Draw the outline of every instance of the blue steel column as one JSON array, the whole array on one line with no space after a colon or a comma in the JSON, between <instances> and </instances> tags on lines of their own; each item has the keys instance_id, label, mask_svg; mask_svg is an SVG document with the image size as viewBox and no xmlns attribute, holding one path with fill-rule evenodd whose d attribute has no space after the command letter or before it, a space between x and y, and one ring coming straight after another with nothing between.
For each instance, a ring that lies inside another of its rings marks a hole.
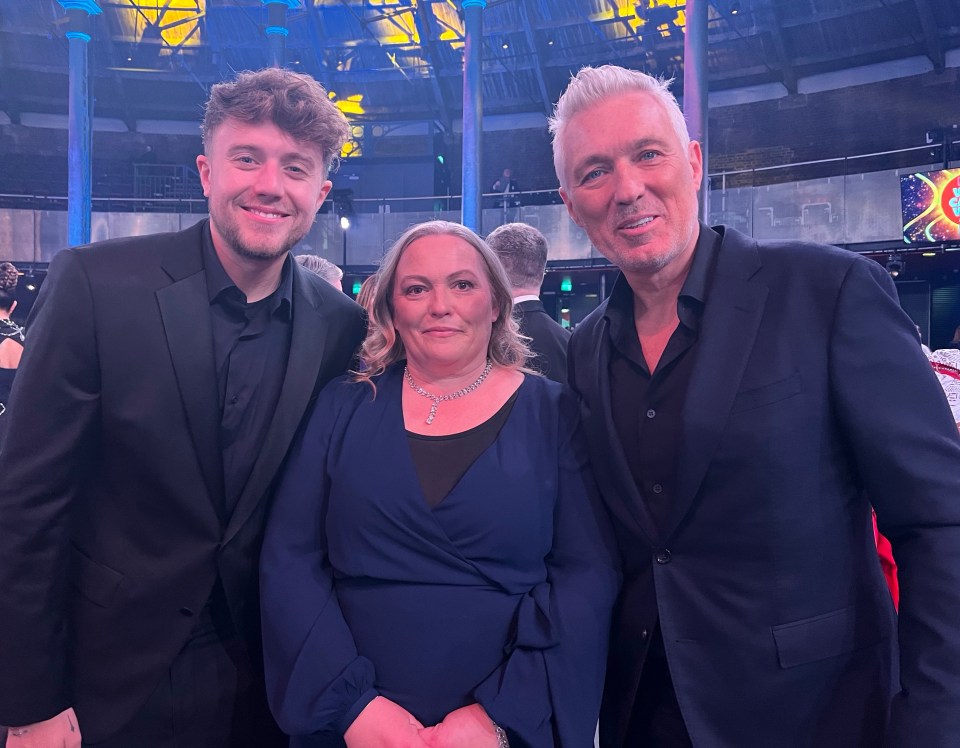
<instances>
[{"instance_id":1,"label":"blue steel column","mask_svg":"<svg viewBox=\"0 0 960 748\"><path fill-rule=\"evenodd\" d=\"M707 63L708 19L707 10L708 0L687 0L685 12L686 20L686 31L684 45L684 79L683 110L691 139L700 142L703 155L703 177L699 194L700 216L702 221L707 222L709 214L708 155L708 67Z\"/></svg>"},{"instance_id":2,"label":"blue steel column","mask_svg":"<svg viewBox=\"0 0 960 748\"><path fill-rule=\"evenodd\" d=\"M59 0L60 5L68 12L69 23L66 35L69 41L68 169L68 240L70 247L89 243L91 230L92 190L92 105L88 61L88 44L91 38L89 16L101 14L101 10L94 0Z\"/></svg>"},{"instance_id":3,"label":"blue steel column","mask_svg":"<svg viewBox=\"0 0 960 748\"><path fill-rule=\"evenodd\" d=\"M482 63L483 11L487 5L486 0L462 0L465 31L463 94L462 199L462 224L481 234L481 199L482 195L481 176L482 108Z\"/></svg>"},{"instance_id":4,"label":"blue steel column","mask_svg":"<svg viewBox=\"0 0 960 748\"><path fill-rule=\"evenodd\" d=\"M285 42L289 31L286 25L286 13L288 9L295 9L301 7L300 0L262 0L267 12L267 23L265 29L269 47L269 66L274 67L283 67L285 60Z\"/></svg>"}]
</instances>

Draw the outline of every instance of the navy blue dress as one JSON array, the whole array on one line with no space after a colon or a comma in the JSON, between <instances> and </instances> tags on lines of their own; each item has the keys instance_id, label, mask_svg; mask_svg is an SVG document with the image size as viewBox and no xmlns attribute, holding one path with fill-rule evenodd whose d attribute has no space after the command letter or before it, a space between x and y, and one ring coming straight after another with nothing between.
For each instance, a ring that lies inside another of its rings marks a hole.
<instances>
[{"instance_id":1,"label":"navy blue dress","mask_svg":"<svg viewBox=\"0 0 960 748\"><path fill-rule=\"evenodd\" d=\"M375 399L369 386L340 378L321 392L281 477L264 542L261 564L262 611L268 699L280 726L291 735L312 735L310 746L343 746L342 735L362 709L378 694L397 702L428 726L459 707L479 702L516 746L579 748L592 745L602 689L610 614L620 580L613 540L580 445L575 397L564 387L541 377L526 376L497 440L481 454L443 501L433 510L426 504L407 444L401 406L402 363L380 376Z\"/></svg>"}]
</instances>

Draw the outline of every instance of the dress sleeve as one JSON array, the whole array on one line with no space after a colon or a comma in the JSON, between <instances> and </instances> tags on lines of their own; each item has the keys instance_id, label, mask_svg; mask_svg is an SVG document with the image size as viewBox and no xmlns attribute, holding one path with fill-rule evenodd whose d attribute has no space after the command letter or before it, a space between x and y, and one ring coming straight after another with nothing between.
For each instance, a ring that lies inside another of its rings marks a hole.
<instances>
[{"instance_id":1,"label":"dress sleeve","mask_svg":"<svg viewBox=\"0 0 960 748\"><path fill-rule=\"evenodd\" d=\"M960 729L960 563L960 440L941 387L919 346L913 324L900 308L893 282L877 263L861 261L851 264L840 291L830 345L832 395L851 453L875 511L880 532L890 541L898 569L900 601L898 618L901 692L894 697L891 710L892 745L955 746Z\"/></svg>"},{"instance_id":2,"label":"dress sleeve","mask_svg":"<svg viewBox=\"0 0 960 748\"><path fill-rule=\"evenodd\" d=\"M52 717L71 705L71 681L67 666L67 592L70 513L98 447L101 385L93 292L78 250L64 250L56 255L31 314L26 345L11 395L6 439L0 457L0 617L0 724L25 725Z\"/></svg>"},{"instance_id":3,"label":"dress sleeve","mask_svg":"<svg viewBox=\"0 0 960 748\"><path fill-rule=\"evenodd\" d=\"M519 606L514 640L508 647L508 658L474 693L492 719L506 731L513 748L582 748L593 744L603 687L611 612L620 584L619 559L609 518L595 485L578 426L577 405L573 394L565 387L560 406L557 475L558 492L553 515L553 546L546 560L547 581L533 588Z\"/></svg>"},{"instance_id":4,"label":"dress sleeve","mask_svg":"<svg viewBox=\"0 0 960 748\"><path fill-rule=\"evenodd\" d=\"M343 380L337 380L327 387L314 404L305 427L292 448L277 489L264 538L260 570L264 654L268 702L279 725L287 734L344 733L363 708L376 696L373 663L359 654L338 602L327 552L325 521L330 482L327 468L328 450L337 421L338 396L348 394Z\"/></svg>"}]
</instances>

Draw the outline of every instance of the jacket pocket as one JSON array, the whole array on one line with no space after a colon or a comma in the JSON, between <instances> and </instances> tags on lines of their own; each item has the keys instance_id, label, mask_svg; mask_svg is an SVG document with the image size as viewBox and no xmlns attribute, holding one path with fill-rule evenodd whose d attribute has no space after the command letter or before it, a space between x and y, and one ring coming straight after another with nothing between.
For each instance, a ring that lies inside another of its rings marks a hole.
<instances>
[{"instance_id":1,"label":"jacket pocket","mask_svg":"<svg viewBox=\"0 0 960 748\"><path fill-rule=\"evenodd\" d=\"M870 614L863 608L858 619L856 606L852 606L806 619L771 627L781 668L787 668L834 657L877 643L884 636L877 623L866 618Z\"/></svg>"},{"instance_id":2,"label":"jacket pocket","mask_svg":"<svg viewBox=\"0 0 960 748\"><path fill-rule=\"evenodd\" d=\"M112 599L124 578L122 574L90 558L76 546L71 546L73 586L89 601L101 607L108 607Z\"/></svg>"},{"instance_id":3,"label":"jacket pocket","mask_svg":"<svg viewBox=\"0 0 960 748\"><path fill-rule=\"evenodd\" d=\"M802 389L799 373L795 372L786 378L758 387L739 392L736 396L730 412L736 412L754 409L786 399L801 393Z\"/></svg>"}]
</instances>

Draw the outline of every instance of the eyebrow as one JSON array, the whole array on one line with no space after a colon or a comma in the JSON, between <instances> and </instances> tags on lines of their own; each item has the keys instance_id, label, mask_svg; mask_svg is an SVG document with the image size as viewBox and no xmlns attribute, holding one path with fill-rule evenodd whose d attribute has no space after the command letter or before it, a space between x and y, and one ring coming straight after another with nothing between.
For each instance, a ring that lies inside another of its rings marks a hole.
<instances>
[{"instance_id":1,"label":"eyebrow","mask_svg":"<svg viewBox=\"0 0 960 748\"><path fill-rule=\"evenodd\" d=\"M598 163L606 163L614 159L608 154L592 153L578 160L574 165L573 172L575 176L579 176L580 171L590 165ZM645 149L652 146L665 147L667 142L664 138L648 137L629 142L628 147L631 152Z\"/></svg>"},{"instance_id":2,"label":"eyebrow","mask_svg":"<svg viewBox=\"0 0 960 748\"><path fill-rule=\"evenodd\" d=\"M312 164L316 164L316 160L308 154L302 151L281 154L279 160L283 162L300 161ZM233 145L227 149L227 154L230 155L241 152L250 152L258 155L264 152L262 147L250 144L241 144Z\"/></svg>"},{"instance_id":3,"label":"eyebrow","mask_svg":"<svg viewBox=\"0 0 960 748\"><path fill-rule=\"evenodd\" d=\"M476 279L480 277L473 270L467 269L461 269L447 275L445 279L448 281L461 276L468 275ZM397 277L397 282L412 281L420 281L430 283L431 279L425 276L416 274L408 274Z\"/></svg>"}]
</instances>

